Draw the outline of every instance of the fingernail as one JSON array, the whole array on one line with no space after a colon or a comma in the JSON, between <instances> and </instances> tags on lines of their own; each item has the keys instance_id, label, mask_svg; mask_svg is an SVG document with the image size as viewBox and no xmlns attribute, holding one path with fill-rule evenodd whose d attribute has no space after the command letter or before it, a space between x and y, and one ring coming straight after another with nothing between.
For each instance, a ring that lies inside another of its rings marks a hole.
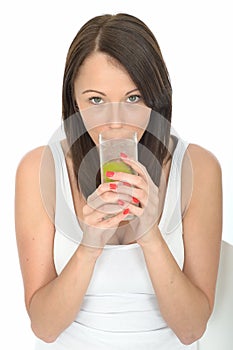
<instances>
[{"instance_id":1,"label":"fingernail","mask_svg":"<svg viewBox=\"0 0 233 350\"><path fill-rule=\"evenodd\" d=\"M132 201L136 204L140 203L139 202L139 200L137 198L133 197L132 196Z\"/></svg>"},{"instance_id":2,"label":"fingernail","mask_svg":"<svg viewBox=\"0 0 233 350\"><path fill-rule=\"evenodd\" d=\"M114 189L113 190L117 189L117 184L110 183L109 185L110 189Z\"/></svg>"},{"instance_id":3,"label":"fingernail","mask_svg":"<svg viewBox=\"0 0 233 350\"><path fill-rule=\"evenodd\" d=\"M107 177L113 177L114 176L114 172L110 171L107 171L106 174Z\"/></svg>"},{"instance_id":4,"label":"fingernail","mask_svg":"<svg viewBox=\"0 0 233 350\"><path fill-rule=\"evenodd\" d=\"M132 187L131 186L129 183L125 182L123 182L123 186L124 185L128 187Z\"/></svg>"},{"instance_id":5,"label":"fingernail","mask_svg":"<svg viewBox=\"0 0 233 350\"><path fill-rule=\"evenodd\" d=\"M128 157L125 153L121 152L120 153L120 157L124 158L128 158Z\"/></svg>"},{"instance_id":6,"label":"fingernail","mask_svg":"<svg viewBox=\"0 0 233 350\"><path fill-rule=\"evenodd\" d=\"M123 204L124 206L124 201L123 201L119 199L118 202L118 204L122 206Z\"/></svg>"},{"instance_id":7,"label":"fingernail","mask_svg":"<svg viewBox=\"0 0 233 350\"><path fill-rule=\"evenodd\" d=\"M126 215L129 213L129 208L125 208L127 209L124 209L123 214Z\"/></svg>"}]
</instances>

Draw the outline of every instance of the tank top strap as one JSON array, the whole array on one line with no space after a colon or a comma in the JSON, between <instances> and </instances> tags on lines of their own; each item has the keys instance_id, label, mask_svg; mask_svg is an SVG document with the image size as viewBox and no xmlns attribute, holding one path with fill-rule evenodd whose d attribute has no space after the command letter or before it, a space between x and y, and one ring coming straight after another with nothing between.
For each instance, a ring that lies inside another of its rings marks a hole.
<instances>
[{"instance_id":1,"label":"tank top strap","mask_svg":"<svg viewBox=\"0 0 233 350\"><path fill-rule=\"evenodd\" d=\"M182 216L181 193L181 185L182 165L183 159L189 143L179 138L175 149L173 154L170 171L167 188L167 191L164 204L163 212L160 224L161 228L165 234L169 234L173 232L178 228L182 230Z\"/></svg>"},{"instance_id":2,"label":"tank top strap","mask_svg":"<svg viewBox=\"0 0 233 350\"><path fill-rule=\"evenodd\" d=\"M71 200L69 192L67 190L69 182L68 175L66 170L66 166L64 154L61 145L59 141L51 143L50 142L49 146L53 155L55 167L56 181L56 186L57 202L60 197L61 193L63 196L61 197L65 197L69 202L70 198Z\"/></svg>"},{"instance_id":3,"label":"tank top strap","mask_svg":"<svg viewBox=\"0 0 233 350\"><path fill-rule=\"evenodd\" d=\"M50 148L54 159L55 168L56 184L56 199L55 222L55 226L58 231L68 238L77 243L80 243L82 238L82 231L78 222L74 208L72 195L68 173L64 153L61 144L59 140L49 143Z\"/></svg>"}]
</instances>

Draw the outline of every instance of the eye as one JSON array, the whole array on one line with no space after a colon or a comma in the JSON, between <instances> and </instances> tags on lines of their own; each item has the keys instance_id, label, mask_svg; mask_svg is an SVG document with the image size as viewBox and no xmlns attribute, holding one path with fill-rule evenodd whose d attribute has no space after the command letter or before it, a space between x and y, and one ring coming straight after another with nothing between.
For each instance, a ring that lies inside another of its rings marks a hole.
<instances>
[{"instance_id":1,"label":"eye","mask_svg":"<svg viewBox=\"0 0 233 350\"><path fill-rule=\"evenodd\" d=\"M101 97L96 97L98 96L94 97L96 96L89 98L89 100L91 103L96 105L104 103L103 102L103 101Z\"/></svg>"},{"instance_id":2,"label":"eye","mask_svg":"<svg viewBox=\"0 0 233 350\"><path fill-rule=\"evenodd\" d=\"M127 98L127 102L131 103L135 103L140 101L141 97L140 95L132 95Z\"/></svg>"}]
</instances>

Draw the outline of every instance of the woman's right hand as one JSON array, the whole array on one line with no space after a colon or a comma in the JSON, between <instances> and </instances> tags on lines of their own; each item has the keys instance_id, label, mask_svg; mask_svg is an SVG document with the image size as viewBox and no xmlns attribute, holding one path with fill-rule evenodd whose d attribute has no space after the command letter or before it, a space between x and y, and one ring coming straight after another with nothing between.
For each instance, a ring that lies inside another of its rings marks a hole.
<instances>
[{"instance_id":1,"label":"woman's right hand","mask_svg":"<svg viewBox=\"0 0 233 350\"><path fill-rule=\"evenodd\" d=\"M118 182L101 183L99 186L87 199L87 204L83 208L83 220L82 224L83 232L83 237L81 243L84 246L90 251L98 249L100 254L105 245L115 233L118 227L120 222L126 218L129 211L127 208L127 204L131 202L131 197L129 194L117 193L117 188L122 185Z\"/></svg>"}]
</instances>

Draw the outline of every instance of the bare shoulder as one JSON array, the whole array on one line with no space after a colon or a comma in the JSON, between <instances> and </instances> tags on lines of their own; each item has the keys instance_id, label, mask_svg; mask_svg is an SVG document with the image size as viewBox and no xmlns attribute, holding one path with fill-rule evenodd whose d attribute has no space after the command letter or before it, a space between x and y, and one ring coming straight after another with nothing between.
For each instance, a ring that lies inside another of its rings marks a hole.
<instances>
[{"instance_id":1,"label":"bare shoulder","mask_svg":"<svg viewBox=\"0 0 233 350\"><path fill-rule=\"evenodd\" d=\"M15 182L16 200L16 205L22 201L24 202L24 207L26 207L25 197L30 199L28 207L32 208L33 204L36 208L36 213L41 206L41 212L43 212L42 204L50 218L54 218L55 198L55 170L53 156L50 148L47 144L33 149L26 153L21 159L16 170Z\"/></svg>"},{"instance_id":2,"label":"bare shoulder","mask_svg":"<svg viewBox=\"0 0 233 350\"><path fill-rule=\"evenodd\" d=\"M48 146L44 145L35 148L29 151L24 155L22 157L17 167L17 175L25 174L29 172L29 173L34 172L39 169L43 156L48 150Z\"/></svg>"},{"instance_id":3,"label":"bare shoulder","mask_svg":"<svg viewBox=\"0 0 233 350\"><path fill-rule=\"evenodd\" d=\"M36 167L40 164L41 160L47 146L39 146L29 151L25 154L22 157L18 165L17 170L18 171L22 171L27 170L27 172L30 168L32 169Z\"/></svg>"},{"instance_id":4,"label":"bare shoulder","mask_svg":"<svg viewBox=\"0 0 233 350\"><path fill-rule=\"evenodd\" d=\"M194 173L196 176L200 175L202 179L203 180L208 177L217 177L215 178L221 177L221 166L219 161L215 155L210 151L197 144L190 144L187 149L186 156L187 154L186 160L188 156L191 163L192 169Z\"/></svg>"},{"instance_id":5,"label":"bare shoulder","mask_svg":"<svg viewBox=\"0 0 233 350\"><path fill-rule=\"evenodd\" d=\"M190 210L190 203L196 203L198 206L201 198L205 195L210 198L213 193L218 189L218 197L221 198L222 180L222 176L220 163L214 154L208 150L204 148L199 145L193 144L189 144L184 156L182 166L182 208L183 212L187 212L188 206Z\"/></svg>"}]
</instances>

